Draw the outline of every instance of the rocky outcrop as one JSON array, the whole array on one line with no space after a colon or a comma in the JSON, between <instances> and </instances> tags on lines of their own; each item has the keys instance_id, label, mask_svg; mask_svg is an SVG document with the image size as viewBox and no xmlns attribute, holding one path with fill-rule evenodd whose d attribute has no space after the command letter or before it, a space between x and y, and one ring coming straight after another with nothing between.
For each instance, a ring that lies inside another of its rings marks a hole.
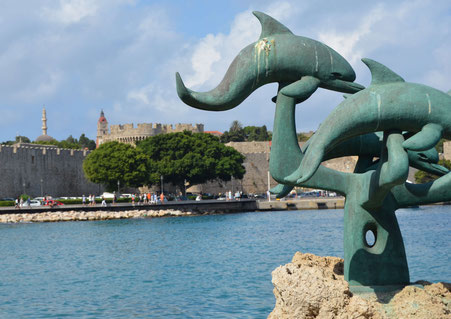
<instances>
[{"instance_id":1,"label":"rocky outcrop","mask_svg":"<svg viewBox=\"0 0 451 319\"><path fill-rule=\"evenodd\" d=\"M136 218L155 217L186 216L195 215L200 213L189 211L171 210L173 209L163 210L147 210L143 209L141 210L117 211L57 211L36 213L30 214L31 213L4 214L0 215L0 223L40 222L48 222L71 221L80 221L103 220L115 219ZM214 213L221 213L219 212L211 212Z\"/></svg>"},{"instance_id":2,"label":"rocky outcrop","mask_svg":"<svg viewBox=\"0 0 451 319\"><path fill-rule=\"evenodd\" d=\"M431 284L427 282L417 282L424 287L408 286L401 290L389 293L368 294L352 294L347 283L344 279L343 270L343 260L336 257L320 257L310 254L304 254L297 252L293 258L292 262L274 270L272 274L276 304L268 319L311 318L372 318L376 319L395 318L451 318L451 285L444 283Z\"/></svg>"}]
</instances>

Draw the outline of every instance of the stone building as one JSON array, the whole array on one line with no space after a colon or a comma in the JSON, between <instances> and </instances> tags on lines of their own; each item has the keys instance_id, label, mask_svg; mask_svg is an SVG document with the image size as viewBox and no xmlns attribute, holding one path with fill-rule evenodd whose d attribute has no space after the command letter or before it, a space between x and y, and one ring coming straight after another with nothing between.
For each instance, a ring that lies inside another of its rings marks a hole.
<instances>
[{"instance_id":1,"label":"stone building","mask_svg":"<svg viewBox=\"0 0 451 319\"><path fill-rule=\"evenodd\" d=\"M188 131L195 133L204 133L204 124L177 124L174 126L171 124L149 123L139 123L135 128L133 124L111 125L108 128L108 122L105 117L103 110L102 109L97 125L97 137L96 141L97 147L103 143L112 141L116 141L129 144L134 144L138 141L146 139L146 138L160 134Z\"/></svg>"}]
</instances>

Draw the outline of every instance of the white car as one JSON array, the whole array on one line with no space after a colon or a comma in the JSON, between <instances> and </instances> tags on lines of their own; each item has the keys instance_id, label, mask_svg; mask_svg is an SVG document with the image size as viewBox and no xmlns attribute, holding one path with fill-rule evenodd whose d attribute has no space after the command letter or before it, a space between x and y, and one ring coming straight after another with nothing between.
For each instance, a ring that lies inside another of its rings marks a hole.
<instances>
[{"instance_id":1,"label":"white car","mask_svg":"<svg viewBox=\"0 0 451 319\"><path fill-rule=\"evenodd\" d=\"M41 202L38 200L33 199L32 201L31 199L29 204L27 201L25 201L23 202L22 207L30 206L31 207L41 206Z\"/></svg>"}]
</instances>

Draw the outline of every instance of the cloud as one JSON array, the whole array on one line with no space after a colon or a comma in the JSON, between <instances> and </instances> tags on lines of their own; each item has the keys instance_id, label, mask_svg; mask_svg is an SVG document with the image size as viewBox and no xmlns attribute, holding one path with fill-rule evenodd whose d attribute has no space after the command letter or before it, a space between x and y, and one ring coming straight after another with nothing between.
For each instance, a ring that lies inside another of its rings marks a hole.
<instances>
[{"instance_id":1,"label":"cloud","mask_svg":"<svg viewBox=\"0 0 451 319\"><path fill-rule=\"evenodd\" d=\"M385 64L409 81L423 83L445 90L451 89L450 33L451 29L450 5L448 0L426 1L401 1L358 2L346 0L338 2L245 0L233 4L216 2L208 12L199 10L200 2L195 1L185 6L159 0L148 1L132 0L70 0L63 1L38 0L27 3L27 10L23 10L23 3L16 1L5 1L1 3L0 24L0 40L3 45L0 54L0 102L5 112L10 109L27 115L27 119L14 117L0 128L0 134L6 135L4 141L15 134L19 126L24 128L21 134L39 136L41 106L45 103L52 135L59 139L84 133L95 137L97 118L102 107L110 123L119 124L130 122L195 123L202 122L210 130L225 130L233 120L239 120L245 125L265 125L271 130L275 105L269 100L277 91L277 84L267 85L257 90L237 108L220 113L193 109L181 102L176 94L174 74L179 71L187 86L197 91L205 91L214 88L221 80L232 61L244 47L257 40L261 30L259 22L252 14L252 10L262 11L276 18L297 34L323 41L346 57L356 70L358 83L369 83L370 74L366 67L358 61L362 56L372 58ZM307 101L297 107L297 125L299 130L314 129L341 100L341 94L320 89ZM209 27L199 22L206 13L213 22L220 16L222 22ZM181 15L190 26L179 25ZM230 16L224 17L225 7Z\"/></svg>"},{"instance_id":2,"label":"cloud","mask_svg":"<svg viewBox=\"0 0 451 319\"><path fill-rule=\"evenodd\" d=\"M51 20L59 22L63 24L69 24L76 23L85 18L90 16L94 16L98 9L98 7L95 0L59 0L59 6L55 8L44 8L42 12L43 17L48 18Z\"/></svg>"}]
</instances>

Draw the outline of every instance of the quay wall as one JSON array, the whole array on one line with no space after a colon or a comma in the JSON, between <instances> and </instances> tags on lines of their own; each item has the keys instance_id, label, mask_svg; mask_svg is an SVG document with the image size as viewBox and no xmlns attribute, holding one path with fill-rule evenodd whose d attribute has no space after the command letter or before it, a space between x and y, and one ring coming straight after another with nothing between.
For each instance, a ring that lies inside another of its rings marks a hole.
<instances>
[{"instance_id":1,"label":"quay wall","mask_svg":"<svg viewBox=\"0 0 451 319\"><path fill-rule=\"evenodd\" d=\"M91 183L85 178L82 166L83 160L90 152L86 150L80 150L64 149L52 147L32 146L14 146L0 145L0 197L15 197L21 194L27 194L33 197L49 195L56 197L59 196L80 196L84 194L94 193L98 194L103 191L103 187L97 184Z\"/></svg>"}]
</instances>

